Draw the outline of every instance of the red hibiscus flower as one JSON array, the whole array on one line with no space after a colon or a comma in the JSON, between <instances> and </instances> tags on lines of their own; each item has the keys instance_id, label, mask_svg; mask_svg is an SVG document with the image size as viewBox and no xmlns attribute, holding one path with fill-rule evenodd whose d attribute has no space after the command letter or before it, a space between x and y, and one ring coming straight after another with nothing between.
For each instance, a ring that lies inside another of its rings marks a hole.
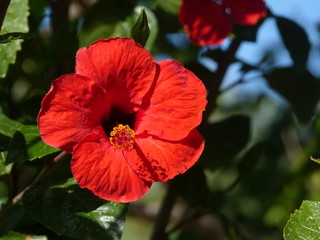
<instances>
[{"instance_id":1,"label":"red hibiscus flower","mask_svg":"<svg viewBox=\"0 0 320 240\"><path fill-rule=\"evenodd\" d=\"M164 182L189 169L198 159L203 150L204 144L203 138L195 128L200 124L206 103L206 91L204 85L194 74L183 67L179 62L172 60L167 60L155 63L149 52L129 38L112 38L97 41L89 46L78 51L76 57L76 73L64 75L54 81L50 90L44 98L38 118L38 125L42 139L48 144L66 151L72 153L71 169L74 176L81 187L88 189L103 199L119 202L129 202L141 198L149 189L152 183L157 181Z\"/></svg>"},{"instance_id":2,"label":"red hibiscus flower","mask_svg":"<svg viewBox=\"0 0 320 240\"><path fill-rule=\"evenodd\" d=\"M262 18L266 16L266 7L263 0L183 0L179 12L179 19L184 28L189 34L190 40L195 44L201 46L214 44L216 45L221 44L223 40L227 37L232 30L232 24L235 23L245 25L254 25Z\"/></svg>"}]
</instances>

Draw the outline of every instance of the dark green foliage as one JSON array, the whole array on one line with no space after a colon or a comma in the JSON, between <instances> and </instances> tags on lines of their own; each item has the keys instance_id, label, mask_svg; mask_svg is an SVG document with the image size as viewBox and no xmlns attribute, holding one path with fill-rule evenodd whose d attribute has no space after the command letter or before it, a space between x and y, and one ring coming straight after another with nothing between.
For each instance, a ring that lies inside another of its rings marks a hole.
<instances>
[{"instance_id":1,"label":"dark green foliage","mask_svg":"<svg viewBox=\"0 0 320 240\"><path fill-rule=\"evenodd\" d=\"M319 82L319 78L308 67L313 58L310 52L318 47L312 42L305 25L296 16L280 17L271 14L254 26L233 25L230 41L236 40L241 48L247 44L254 46L261 27L270 16L276 23L272 33L279 32L283 43L269 48L288 51L293 62L292 66L279 65L273 55L257 47L257 55L263 58L255 63L242 61L235 50L230 51L228 42L222 46L211 46L202 48L190 43L178 19L178 13L181 0L164 0L70 1L66 0L46 1L12 0L0 36L0 239L44 239L55 240L88 239L147 240L157 218L165 213L155 211L161 203L164 189L160 184L144 198L129 205L110 202L100 199L87 190L79 187L72 177L70 166L71 153L65 160L55 165L53 159L59 155L59 150L46 145L41 139L36 124L42 98L49 89L51 81L64 74L74 72L76 50L101 38L118 37L131 37L152 53L156 60L171 58L180 61L200 79L208 89L215 85L216 96L210 99L205 114L209 119L204 119L198 128L205 139L205 149L199 161L185 173L170 180L176 196L168 230L173 229L178 231L169 233L169 239L231 239L273 240L282 238L282 231L291 214L305 199L320 200L320 173L317 163L320 159ZM319 221L318 202L306 201L291 217L284 231L285 240L306 239L318 239ZM22 192L26 186L31 186L25 193L21 203L11 205L15 196ZM241 65L236 77L227 75L232 65ZM133 223L135 227L121 238L122 231ZM47 171L36 184L31 184L43 170ZM211 60L206 66L199 58ZM275 99L274 90L279 94ZM64 6L63 12L59 7Z\"/></svg>"},{"instance_id":2,"label":"dark green foliage","mask_svg":"<svg viewBox=\"0 0 320 240\"><path fill-rule=\"evenodd\" d=\"M58 149L48 146L40 138L39 131L37 127L32 125L24 125L16 121L11 120L4 115L5 114L0 113L0 119L1 123L0 128L0 135L2 139L6 139L0 150L5 157L4 163L7 164L11 163L37 159L58 151Z\"/></svg>"},{"instance_id":3,"label":"dark green foliage","mask_svg":"<svg viewBox=\"0 0 320 240\"><path fill-rule=\"evenodd\" d=\"M197 165L191 169L184 174L176 177L172 184L176 192L192 205L195 206L199 205L202 206L207 206L210 202L211 198L210 197L211 193L207 185L206 181L206 177L203 168Z\"/></svg>"},{"instance_id":4,"label":"dark green foliage","mask_svg":"<svg viewBox=\"0 0 320 240\"><path fill-rule=\"evenodd\" d=\"M238 40L243 41L255 42L257 37L257 33L264 20L262 20L257 24L252 26L248 26L244 25L234 24L234 26L233 33Z\"/></svg>"},{"instance_id":5,"label":"dark green foliage","mask_svg":"<svg viewBox=\"0 0 320 240\"><path fill-rule=\"evenodd\" d=\"M137 42L142 41L143 45L148 49L151 49L158 33L158 25L157 20L155 16L150 10L146 8L142 11L142 7L138 5L135 8L133 4L129 4L119 13L118 11L115 15L115 11L107 17L109 20L104 19L106 18L105 13L101 13L105 17L99 18L92 18L88 17L84 22L82 28L80 29L79 36L80 46L83 47L88 45L94 41L98 39L113 37L133 37ZM100 2L91 9L88 13L90 15L92 10L96 14L107 9ZM136 24L140 24L139 28L144 28L142 36L140 32L142 29L138 29ZM143 22L139 23L140 19ZM150 32L147 33L149 28Z\"/></svg>"},{"instance_id":6,"label":"dark green foliage","mask_svg":"<svg viewBox=\"0 0 320 240\"><path fill-rule=\"evenodd\" d=\"M259 160L262 153L266 145L266 143L265 142L261 142L257 143L247 151L241 159L239 164L238 165L239 176L240 178L244 178L252 173L257 166Z\"/></svg>"},{"instance_id":7,"label":"dark green foliage","mask_svg":"<svg viewBox=\"0 0 320 240\"><path fill-rule=\"evenodd\" d=\"M204 154L206 157L204 160L203 157L200 161L201 164L211 169L214 169L221 166L226 164L233 159L233 157L243 149L246 145L249 140L250 136L250 119L245 116L237 115L239 116L233 116L231 117L216 123L208 124L208 126L204 126L206 130L203 130L203 134L205 137L207 146Z\"/></svg>"},{"instance_id":8,"label":"dark green foliage","mask_svg":"<svg viewBox=\"0 0 320 240\"><path fill-rule=\"evenodd\" d=\"M54 232L58 235L62 235L78 239L100 239L113 240L120 239L127 210L128 205L105 201L92 194L89 190L81 189L74 179L69 179L66 183L48 188L39 186L32 188L24 194L23 203L28 213L35 219Z\"/></svg>"},{"instance_id":9,"label":"dark green foliage","mask_svg":"<svg viewBox=\"0 0 320 240\"><path fill-rule=\"evenodd\" d=\"M276 69L275 69L270 73L265 75L271 87L277 91L291 104L292 108L296 115L298 119L304 123L310 121L310 120L314 113L315 107L318 101L319 97L319 84L317 79L307 70L293 67Z\"/></svg>"},{"instance_id":10,"label":"dark green foliage","mask_svg":"<svg viewBox=\"0 0 320 240\"><path fill-rule=\"evenodd\" d=\"M24 208L20 205L15 207L6 215L6 218L0 220L0 227L1 225L0 232L0 237L2 240L2 237L8 234L8 232L16 226L22 218L26 217L26 212Z\"/></svg>"}]
</instances>

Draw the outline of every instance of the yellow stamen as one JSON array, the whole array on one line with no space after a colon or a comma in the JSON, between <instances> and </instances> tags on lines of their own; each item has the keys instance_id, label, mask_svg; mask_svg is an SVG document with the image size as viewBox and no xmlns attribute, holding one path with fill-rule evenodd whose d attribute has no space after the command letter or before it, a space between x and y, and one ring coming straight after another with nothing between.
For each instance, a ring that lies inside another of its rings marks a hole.
<instances>
[{"instance_id":1,"label":"yellow stamen","mask_svg":"<svg viewBox=\"0 0 320 240\"><path fill-rule=\"evenodd\" d=\"M113 148L116 149L128 151L130 151L133 147L134 140L133 140L135 135L134 130L133 130L127 125L118 124L116 127L114 127L110 134L110 144L111 142Z\"/></svg>"}]
</instances>

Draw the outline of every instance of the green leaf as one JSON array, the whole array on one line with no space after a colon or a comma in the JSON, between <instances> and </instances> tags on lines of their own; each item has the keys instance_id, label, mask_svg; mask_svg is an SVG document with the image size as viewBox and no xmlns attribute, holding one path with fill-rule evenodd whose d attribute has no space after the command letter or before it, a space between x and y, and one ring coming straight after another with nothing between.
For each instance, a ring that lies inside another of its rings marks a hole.
<instances>
[{"instance_id":1,"label":"green leaf","mask_svg":"<svg viewBox=\"0 0 320 240\"><path fill-rule=\"evenodd\" d=\"M315 162L319 164L320 164L320 159L316 158L314 158L311 156L310 155L310 159Z\"/></svg>"},{"instance_id":2,"label":"green leaf","mask_svg":"<svg viewBox=\"0 0 320 240\"><path fill-rule=\"evenodd\" d=\"M14 121L10 119L4 114L0 112L0 134L4 135L5 136L12 137L17 130L17 129L21 127L22 124L16 121Z\"/></svg>"},{"instance_id":3,"label":"green leaf","mask_svg":"<svg viewBox=\"0 0 320 240\"><path fill-rule=\"evenodd\" d=\"M6 157L7 153L3 151L0 151L0 176L4 175L10 172L12 167L12 164L7 165L5 162L6 162ZM2 136L0 134L0 140Z\"/></svg>"},{"instance_id":4,"label":"green leaf","mask_svg":"<svg viewBox=\"0 0 320 240\"><path fill-rule=\"evenodd\" d=\"M0 170L1 168L1 162L3 161L7 164L14 162L24 161L37 159L45 156L59 151L59 149L54 148L47 145L41 140L39 132L37 126L31 125L24 125L16 121L11 120L2 113L0 113L0 143L3 142L0 151L1 156L0 159Z\"/></svg>"},{"instance_id":5,"label":"green leaf","mask_svg":"<svg viewBox=\"0 0 320 240\"><path fill-rule=\"evenodd\" d=\"M262 19L262 20L257 23L259 24L251 25L246 25L234 24L233 27L233 32L232 32L235 36L235 37L241 41L246 41L255 42L257 37L257 33L260 27L264 21L264 19Z\"/></svg>"},{"instance_id":6,"label":"green leaf","mask_svg":"<svg viewBox=\"0 0 320 240\"><path fill-rule=\"evenodd\" d=\"M276 17L276 22L282 38L283 42L285 46L288 50L292 59L297 66L305 67L307 62L311 45L307 35L303 28L302 28L297 24L293 21L283 17Z\"/></svg>"},{"instance_id":7,"label":"green leaf","mask_svg":"<svg viewBox=\"0 0 320 240\"><path fill-rule=\"evenodd\" d=\"M162 8L165 12L175 15L179 14L178 13L179 7L181 5L182 1L183 0L153 0L152 3L152 7L158 7Z\"/></svg>"},{"instance_id":8,"label":"green leaf","mask_svg":"<svg viewBox=\"0 0 320 240\"><path fill-rule=\"evenodd\" d=\"M284 239L287 240L316 240L320 239L320 202L310 201L303 201L299 209L295 210L294 214L292 214L284 229Z\"/></svg>"},{"instance_id":9,"label":"green leaf","mask_svg":"<svg viewBox=\"0 0 320 240\"><path fill-rule=\"evenodd\" d=\"M0 238L6 234L16 226L18 225L21 220L26 218L26 213L25 209L20 205L22 204L19 204L12 207L9 212L7 212L5 217L1 219L0 220Z\"/></svg>"},{"instance_id":10,"label":"green leaf","mask_svg":"<svg viewBox=\"0 0 320 240\"><path fill-rule=\"evenodd\" d=\"M84 47L99 39L103 38L116 37L131 37L131 31L138 18L139 18L142 6L137 6L130 11L123 19L117 19L112 21L103 19L97 20L95 17L94 20L87 20L83 25L79 33L80 47ZM148 25L150 30L150 34L147 42L145 46L146 49L151 50L158 33L158 24L156 16L154 15L152 11L144 7L146 15L148 19Z\"/></svg>"},{"instance_id":11,"label":"green leaf","mask_svg":"<svg viewBox=\"0 0 320 240\"><path fill-rule=\"evenodd\" d=\"M263 151L266 147L266 143L264 142L258 142L253 146L242 156L240 161L238 165L238 168L240 177L245 177L252 173L252 172L256 167Z\"/></svg>"},{"instance_id":12,"label":"green leaf","mask_svg":"<svg viewBox=\"0 0 320 240\"><path fill-rule=\"evenodd\" d=\"M1 31L1 34L16 32L28 32L28 21L27 23L29 13L28 0L11 0L11 1L6 14ZM1 64L0 73L0 78L5 78L6 74L9 64L13 64L15 62L16 56L17 51L21 49L22 40L17 40L4 44L0 44L0 66Z\"/></svg>"},{"instance_id":13,"label":"green leaf","mask_svg":"<svg viewBox=\"0 0 320 240\"><path fill-rule=\"evenodd\" d=\"M138 43L144 47L150 34L150 29L149 29L147 16L145 10L145 8L141 8L140 14L136 22L133 26L131 30L130 36Z\"/></svg>"},{"instance_id":14,"label":"green leaf","mask_svg":"<svg viewBox=\"0 0 320 240\"><path fill-rule=\"evenodd\" d=\"M86 16L79 32L79 39L80 47L84 47L99 39L104 38L104 39L110 37L117 23L126 19L132 12L136 4L125 0L120 0L118 1L98 1L94 6L90 8ZM115 8L118 11L114 11Z\"/></svg>"},{"instance_id":15,"label":"green leaf","mask_svg":"<svg viewBox=\"0 0 320 240\"><path fill-rule=\"evenodd\" d=\"M0 181L0 210L2 210L6 205L9 199L8 184L6 182L2 181ZM1 216L0 218L1 220Z\"/></svg>"},{"instance_id":16,"label":"green leaf","mask_svg":"<svg viewBox=\"0 0 320 240\"><path fill-rule=\"evenodd\" d=\"M1 240L45 240L49 239L45 236L41 236L29 235L29 234L27 235L11 231L10 232L1 238Z\"/></svg>"},{"instance_id":17,"label":"green leaf","mask_svg":"<svg viewBox=\"0 0 320 240\"><path fill-rule=\"evenodd\" d=\"M24 194L23 203L29 214L36 220L57 234L78 239L94 239L117 240L121 238L127 209L127 204L123 204L105 201L94 195L88 190L80 188L74 179L69 179L66 183L56 186L52 186L47 189L43 186L36 187L29 190Z\"/></svg>"},{"instance_id":18,"label":"green leaf","mask_svg":"<svg viewBox=\"0 0 320 240\"><path fill-rule=\"evenodd\" d=\"M225 55L225 53L221 48L217 48L213 49L207 48L209 49L206 49L204 53L203 52L201 56L208 57L217 62L221 62Z\"/></svg>"},{"instance_id":19,"label":"green leaf","mask_svg":"<svg viewBox=\"0 0 320 240\"><path fill-rule=\"evenodd\" d=\"M272 72L265 75L265 77L269 83L271 87L281 94L291 105L293 110L298 118L301 122L308 122L314 114L315 108L319 98L318 83L317 79L307 70L293 67L289 67L287 68L281 68L273 70Z\"/></svg>"}]
</instances>

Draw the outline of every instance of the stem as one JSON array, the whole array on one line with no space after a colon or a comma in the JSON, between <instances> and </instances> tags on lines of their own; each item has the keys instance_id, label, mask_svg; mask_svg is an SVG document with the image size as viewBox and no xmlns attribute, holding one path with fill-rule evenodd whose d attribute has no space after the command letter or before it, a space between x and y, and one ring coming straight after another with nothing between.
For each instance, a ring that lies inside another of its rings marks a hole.
<instances>
[{"instance_id":1,"label":"stem","mask_svg":"<svg viewBox=\"0 0 320 240\"><path fill-rule=\"evenodd\" d=\"M16 205L20 202L25 192L32 187L40 183L48 173L54 165L63 160L68 153L64 151L63 151L50 162L45 165L37 176L30 185L29 185L13 198L7 205L4 209L0 211L0 220L4 218L9 211Z\"/></svg>"},{"instance_id":2,"label":"stem","mask_svg":"<svg viewBox=\"0 0 320 240\"><path fill-rule=\"evenodd\" d=\"M168 231L168 234L172 234L173 233L184 226L186 224L191 221L195 220L200 217L205 215L211 213L211 211L196 211L198 212L193 212L190 214L185 216L175 225Z\"/></svg>"},{"instance_id":3,"label":"stem","mask_svg":"<svg viewBox=\"0 0 320 240\"><path fill-rule=\"evenodd\" d=\"M197 211L191 212L191 214L187 215L186 215L167 232L168 236L169 235L181 228L185 225L191 221L195 220L205 215L214 213L214 212L218 213L217 212L215 209L211 208L204 208L204 209ZM216 206L217 206L221 205L220 204L229 192L231 191L238 185L242 178L239 176L225 189L224 189L223 193L212 200L213 203L214 201Z\"/></svg>"},{"instance_id":4,"label":"stem","mask_svg":"<svg viewBox=\"0 0 320 240\"><path fill-rule=\"evenodd\" d=\"M59 39L59 43L63 43L68 46L62 47L61 48L61 44L56 45L56 56L54 60L54 64L52 64L49 70L49 74L47 76L49 83L53 80L68 72L72 71L74 66L74 62L70 60L69 56L65 56L68 51L71 51L66 49L71 48L71 44L69 47L68 43L70 35L69 32L71 26L69 22L69 9L71 0L48 0L51 10L51 26L53 35L52 41L55 42Z\"/></svg>"},{"instance_id":5,"label":"stem","mask_svg":"<svg viewBox=\"0 0 320 240\"><path fill-rule=\"evenodd\" d=\"M53 31L55 32L64 24L68 21L68 14L70 2L70 0L49 0L49 3L52 11L51 16L51 22Z\"/></svg>"},{"instance_id":6,"label":"stem","mask_svg":"<svg viewBox=\"0 0 320 240\"><path fill-rule=\"evenodd\" d=\"M206 111L204 113L203 118L206 122L207 121L210 115L217 105L216 100L220 93L220 87L221 85L226 72L229 66L234 60L234 56L239 47L241 43L241 41L234 39L231 44L228 50L225 52L224 56L219 64L219 68L218 69L214 74L212 84L209 86L207 100L208 98L208 103L206 107Z\"/></svg>"},{"instance_id":7,"label":"stem","mask_svg":"<svg viewBox=\"0 0 320 240\"><path fill-rule=\"evenodd\" d=\"M0 0L0 32L3 24L3 23L7 10L8 7L10 3L10 0Z\"/></svg>"},{"instance_id":8,"label":"stem","mask_svg":"<svg viewBox=\"0 0 320 240\"><path fill-rule=\"evenodd\" d=\"M171 213L173 207L175 202L176 196L175 192L173 188L172 184L168 183L168 187L167 190L166 195L163 201L157 217L155 223L153 234L151 238L151 240L164 240L168 239L168 235L166 232L166 227L168 223Z\"/></svg>"}]
</instances>

